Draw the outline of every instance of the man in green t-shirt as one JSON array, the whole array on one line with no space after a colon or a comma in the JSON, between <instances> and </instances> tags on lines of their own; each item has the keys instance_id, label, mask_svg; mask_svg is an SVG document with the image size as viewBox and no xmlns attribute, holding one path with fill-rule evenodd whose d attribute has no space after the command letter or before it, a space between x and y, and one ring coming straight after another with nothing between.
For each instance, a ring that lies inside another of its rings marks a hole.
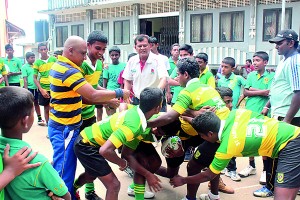
<instances>
[{"instance_id":1,"label":"man in green t-shirt","mask_svg":"<svg viewBox=\"0 0 300 200\"><path fill-rule=\"evenodd\" d=\"M216 87L215 79L213 75L209 70L207 65L208 63L208 55L205 53L198 53L195 57L195 58L199 65L200 70L200 74L199 79L201 83L206 84L214 88Z\"/></svg>"},{"instance_id":2,"label":"man in green t-shirt","mask_svg":"<svg viewBox=\"0 0 300 200\"><path fill-rule=\"evenodd\" d=\"M157 88L146 88L141 92L140 99L140 105L123 112L115 114L91 126L86 128L81 132L74 145L74 150L77 157L84 167L85 168L85 172L79 176L74 185L75 190L76 190L86 183L92 181L98 177L105 186L107 190L106 195L113 199L118 199L118 195L120 187L120 183L110 167L107 160L118 165L120 170L125 170L129 165L135 172L135 176L139 176L139 179L135 177L134 181L139 180L135 185L134 189L136 198L140 196L140 197L144 198L145 186L145 177L147 180L150 188L151 188L155 191L161 190L160 181L153 173L157 170L161 163L157 153L156 159L159 159L160 161L155 164L154 160L151 160L152 164L151 166L143 166L144 162L149 164L150 160L144 160L142 161L130 156L128 161L117 156L115 149L120 147L123 144L128 147L127 151L131 154L141 145L147 145L139 142L149 137L149 132L145 132L147 123L146 121L159 112L161 108L162 98L162 91ZM144 157L144 159L151 159L156 155L150 154L149 157ZM156 151L152 145L153 149L152 153Z\"/></svg>"},{"instance_id":3,"label":"man in green t-shirt","mask_svg":"<svg viewBox=\"0 0 300 200\"><path fill-rule=\"evenodd\" d=\"M177 68L176 65L177 62L179 58L179 45L180 44L176 43L171 46L171 57L170 55L169 60L170 70L169 68L168 73L170 77L168 80L167 91L166 95L167 99L167 103L170 104L171 104L172 99L174 92L174 88L177 86L170 86L169 84L170 78L174 78L176 77L171 77L173 70Z\"/></svg>"},{"instance_id":4,"label":"man in green t-shirt","mask_svg":"<svg viewBox=\"0 0 300 200\"><path fill-rule=\"evenodd\" d=\"M7 106L0 107L0 127L2 131L2 136L0 136L0 154L3 154L8 143L11 147L10 152L10 156L17 154L19 150L25 147L30 148L29 144L22 140L23 134L28 132L32 126L34 118L33 96L28 90L18 87L12 87L4 87L0 89L0 103ZM32 154L34 158L29 162L30 164L35 163L37 167L30 169L18 176L5 187L5 199L9 200L22 199L34 199L38 200L47 199L48 196L47 189L54 193L54 195L70 200L71 198L70 194L64 182L53 167L43 155L34 153L36 154Z\"/></svg>"},{"instance_id":5,"label":"man in green t-shirt","mask_svg":"<svg viewBox=\"0 0 300 200\"><path fill-rule=\"evenodd\" d=\"M109 49L109 55L112 61L112 62L108 67L103 70L103 87L109 90L114 90L118 88L120 88L120 86L118 83L118 78L120 74L121 71L125 69L126 63L119 62L119 59L121 54L121 50L117 46L113 46L113 47ZM115 113L117 109L106 106L106 111L107 115L111 115Z\"/></svg>"},{"instance_id":6,"label":"man in green t-shirt","mask_svg":"<svg viewBox=\"0 0 300 200\"><path fill-rule=\"evenodd\" d=\"M48 48L46 43L40 43L38 46L38 53L39 51L41 57L35 61L34 66L34 82L36 86L37 86L39 91L38 98L39 105L44 106L44 115L46 123L47 125L49 120L50 100L50 88L49 73L52 66L57 60L54 56L49 56L48 53Z\"/></svg>"},{"instance_id":7,"label":"man in green t-shirt","mask_svg":"<svg viewBox=\"0 0 300 200\"><path fill-rule=\"evenodd\" d=\"M8 81L10 86L19 86L20 88L20 79L22 63L21 62L18 58L14 57L14 50L12 45L8 44L6 46L5 44L5 49L7 56L8 57L4 58L4 64L6 64L8 66L9 72L7 75L8 77Z\"/></svg>"},{"instance_id":8,"label":"man in green t-shirt","mask_svg":"<svg viewBox=\"0 0 300 200\"><path fill-rule=\"evenodd\" d=\"M27 63L23 65L22 69L21 69L24 82L24 88L27 89L33 94L34 98L34 103L35 109L38 119L38 125L45 126L46 124L44 120L42 119L41 114L40 107L38 103L38 90L34 82L34 73L33 64L35 60L35 54L32 52L27 52L25 55Z\"/></svg>"},{"instance_id":9,"label":"man in green t-shirt","mask_svg":"<svg viewBox=\"0 0 300 200\"><path fill-rule=\"evenodd\" d=\"M1 57L0 60L0 76L1 74L0 81L0 88L5 86L5 85L9 86L7 75L8 73L6 70L6 65L5 67L4 61Z\"/></svg>"},{"instance_id":10,"label":"man in green t-shirt","mask_svg":"<svg viewBox=\"0 0 300 200\"><path fill-rule=\"evenodd\" d=\"M275 199L295 199L300 186L300 166L299 161L300 147L300 128L262 115L245 109L238 109L232 111L225 121L220 120L214 112L207 112L198 116L192 120L192 125L197 131L200 136L207 141L213 143L219 142L220 144L215 154L213 162L205 172L186 177L177 176L170 180L170 184L176 187L186 184L195 184L205 182L210 180L217 176L227 165L232 157L267 156L273 158L279 158L275 183ZM215 199L213 195L209 195L210 199Z\"/></svg>"}]
</instances>

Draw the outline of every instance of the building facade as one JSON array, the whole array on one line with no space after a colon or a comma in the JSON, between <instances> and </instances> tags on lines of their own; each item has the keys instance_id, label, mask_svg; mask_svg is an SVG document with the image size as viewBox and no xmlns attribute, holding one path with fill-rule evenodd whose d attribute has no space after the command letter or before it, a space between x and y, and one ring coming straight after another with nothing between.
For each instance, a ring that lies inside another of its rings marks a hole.
<instances>
[{"instance_id":1,"label":"building facade","mask_svg":"<svg viewBox=\"0 0 300 200\"><path fill-rule=\"evenodd\" d=\"M169 0L165 1L159 0L66 0L48 0L48 9L40 12L49 15L49 38L51 50L61 49L66 38L71 35L77 35L86 39L89 33L94 30L101 30L105 32L109 40L109 46L117 45L122 49L121 60L126 61L128 54L134 51L133 45L133 40L136 35L142 33L157 37L160 42L160 50L162 54L169 55L170 46L174 43L188 43L193 46L195 53L202 52L206 52L209 56L209 66L216 67L220 64L222 59L227 56L231 56L235 58L238 65L244 65L246 58L251 58L254 52L260 50L265 51L269 53L270 59L269 64L275 66L280 59L273 45L268 42L269 39L275 36L278 31L284 28L290 28L300 33L300 0L287 0L283 2L280 0ZM285 21L283 27L281 23L282 10L285 17Z\"/></svg>"}]
</instances>

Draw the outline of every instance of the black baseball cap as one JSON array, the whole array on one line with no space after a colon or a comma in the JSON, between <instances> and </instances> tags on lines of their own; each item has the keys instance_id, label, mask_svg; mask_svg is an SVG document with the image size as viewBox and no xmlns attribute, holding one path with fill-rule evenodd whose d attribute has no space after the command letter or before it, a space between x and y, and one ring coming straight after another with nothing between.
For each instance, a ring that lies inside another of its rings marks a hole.
<instances>
[{"instance_id":1,"label":"black baseball cap","mask_svg":"<svg viewBox=\"0 0 300 200\"><path fill-rule=\"evenodd\" d=\"M291 40L298 41L298 34L293 30L290 29L287 29L279 31L277 35L273 38L268 41L271 43L276 43L282 41L286 39Z\"/></svg>"}]
</instances>

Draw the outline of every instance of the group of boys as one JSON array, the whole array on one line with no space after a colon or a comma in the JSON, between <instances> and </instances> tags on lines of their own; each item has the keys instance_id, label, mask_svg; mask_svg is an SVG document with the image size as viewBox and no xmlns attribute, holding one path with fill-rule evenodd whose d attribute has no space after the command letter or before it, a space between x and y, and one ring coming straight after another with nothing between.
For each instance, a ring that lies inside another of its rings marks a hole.
<instances>
[{"instance_id":1,"label":"group of boys","mask_svg":"<svg viewBox=\"0 0 300 200\"><path fill-rule=\"evenodd\" d=\"M86 184L86 194L91 195L96 199L100 199L95 193L93 182L98 177L107 190L105 199L118 199L120 183L107 161L117 164L122 172L129 167L134 171L133 189L136 200L145 199L145 183L147 182L151 190L156 192L161 189L160 179L153 173L170 178L170 184L176 187L187 183L187 194L183 199L195 199L200 182L210 181L210 191L205 195L201 195L199 199L219 199L218 190L233 193L234 191L220 180L220 173L226 166L228 177L236 177L235 156L264 156L274 158L279 157L275 187L275 199L294 199L299 189L300 166L297 160L300 128L258 114L267 115L270 107L274 115L273 105L277 105L278 98L269 102L268 96L275 84L271 85L274 75L265 70L268 60L268 54L260 51L253 55L253 64L256 71L249 74L246 81L233 73L235 66L235 60L229 56L223 59L221 66L223 76L218 81L216 91L214 78L207 66L208 54L200 53L194 57L192 47L187 44L181 46L174 44L171 50L170 66L175 63L169 79L165 60L150 52L150 37L142 35L136 37L135 46L138 54L129 60L124 70L124 89L108 87L110 80L104 81L108 90L97 85L104 65L101 60L107 45L107 38L100 31L93 31L89 36L87 42L76 36L71 36L66 40L62 54L50 68L34 68L41 76L38 82L36 73L33 78L44 99L51 97L51 107L48 125L48 133L54 151L53 160L53 168L43 156L34 154L27 157L31 149L21 147L30 146L22 140L22 134L30 130L34 117L34 96L26 90L15 87L7 87L0 89L0 101L8 106L1 108L0 116L2 135L0 140L5 166L2 174L10 174L5 184L12 180L6 188L7 199L23 199L21 190L39 199L38 195L46 195L68 199L79 198L75 190ZM161 160L156 150L152 144L158 137L163 136L162 141L175 134L181 138L184 151L190 151L191 147L197 147L188 163L188 177L178 176L179 168L185 158L184 152L170 152L172 156L166 158L167 168L161 166ZM298 36L289 30L279 34L269 42L275 43L279 53L296 66L292 68L293 91L297 96L290 99L291 103L298 104L297 99L299 82L295 81L299 65L298 53L293 51L298 45ZM107 104L109 108L115 109L120 103L118 99L123 98L127 103L132 87L134 92L133 102L137 105L125 111L117 113L96 124L95 105ZM167 92L167 98L172 104L172 108L163 114L158 114L161 110L164 97L162 89L172 86ZM109 74L114 82L124 66L120 66L107 72L104 78L108 80ZM86 170L74 182L77 157ZM113 47L110 53L114 65L118 65L119 49ZM244 95L247 96L246 109L237 109L242 98L241 87L245 88ZM290 123L300 107L289 112L285 121ZM247 175L254 173L255 165L252 157ZM22 157L16 161L21 163L14 170L11 163L14 157ZM8 149L6 142L15 147L10 153L13 157L7 155ZM114 151L123 144L121 158ZM26 187L25 181L33 182L34 187ZM33 59L30 54L27 60L29 66ZM49 175L54 177L51 183L46 180ZM283 81L277 73L274 78ZM33 167L20 176L20 172ZM204 167L209 167L205 172L200 172ZM28 77L25 82L30 90ZM49 76L43 80L43 72ZM10 115L12 107L14 115ZM284 116L276 114L277 118ZM285 43L288 47L282 47Z\"/></svg>"}]
</instances>

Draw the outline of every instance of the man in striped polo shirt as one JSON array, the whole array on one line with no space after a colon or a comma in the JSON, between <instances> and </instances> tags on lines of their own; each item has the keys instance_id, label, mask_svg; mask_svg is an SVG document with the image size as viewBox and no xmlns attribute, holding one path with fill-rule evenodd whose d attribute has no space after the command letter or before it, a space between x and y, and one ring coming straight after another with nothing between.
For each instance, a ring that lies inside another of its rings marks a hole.
<instances>
[{"instance_id":1,"label":"man in striped polo shirt","mask_svg":"<svg viewBox=\"0 0 300 200\"><path fill-rule=\"evenodd\" d=\"M186 184L195 184L205 182L210 180L217 176L227 165L232 157L266 156L279 159L278 164L275 185L275 199L295 199L300 186L300 165L299 161L300 147L300 128L262 115L245 109L238 109L231 112L226 121L221 121L213 112L207 112L193 119L192 125L197 131L201 137L209 142L214 143L219 142L220 145L216 152L214 159L207 171L192 176L184 177L178 176L171 179L170 184L176 187ZM210 199L215 199L213 194L209 194Z\"/></svg>"},{"instance_id":2,"label":"man in striped polo shirt","mask_svg":"<svg viewBox=\"0 0 300 200\"><path fill-rule=\"evenodd\" d=\"M82 97L90 103L101 103L117 97L117 98L122 97L126 99L129 97L130 92L127 90L123 90L119 89L114 91L100 90L95 90L83 77L80 67L85 59L86 59L87 47L86 41L77 36L70 36L66 41L64 45L63 55L58 57L58 61L52 67L49 75L51 100L50 101L52 109L50 111L50 117L48 125L48 134L54 151L53 158L53 166L59 173L65 182L71 194L73 199L75 199L75 195L73 185L76 167L76 157L73 150L73 145L75 140L79 134L80 126L82 122L82 118L81 114L82 110Z\"/></svg>"}]
</instances>

